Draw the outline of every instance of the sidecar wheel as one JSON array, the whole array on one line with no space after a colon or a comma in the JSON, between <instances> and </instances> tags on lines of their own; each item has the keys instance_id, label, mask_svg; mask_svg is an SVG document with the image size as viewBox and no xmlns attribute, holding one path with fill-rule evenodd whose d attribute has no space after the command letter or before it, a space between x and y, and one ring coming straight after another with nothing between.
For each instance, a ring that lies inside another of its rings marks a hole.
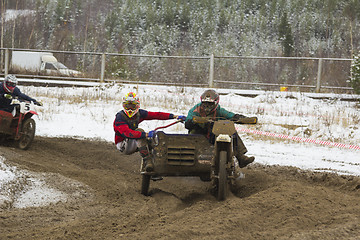
<instances>
[{"instance_id":1,"label":"sidecar wheel","mask_svg":"<svg viewBox=\"0 0 360 240\"><path fill-rule=\"evenodd\" d=\"M218 184L217 188L218 190L218 195L217 197L219 201L225 200L227 192L227 172L226 168L227 160L227 152L225 151L221 151L219 155L219 159Z\"/></svg>"},{"instance_id":2,"label":"sidecar wheel","mask_svg":"<svg viewBox=\"0 0 360 240\"><path fill-rule=\"evenodd\" d=\"M142 181L141 190L141 194L146 195L144 196L148 196L149 187L150 183L150 180L151 176L149 175L142 175Z\"/></svg>"},{"instance_id":3,"label":"sidecar wheel","mask_svg":"<svg viewBox=\"0 0 360 240\"><path fill-rule=\"evenodd\" d=\"M0 135L0 145L2 145L5 141L6 136L4 135Z\"/></svg>"},{"instance_id":4,"label":"sidecar wheel","mask_svg":"<svg viewBox=\"0 0 360 240\"><path fill-rule=\"evenodd\" d=\"M18 141L18 147L23 150L25 150L29 148L34 138L35 134L35 129L36 127L35 122L33 119L29 118L30 119L25 120L23 124L21 132L21 136L19 140Z\"/></svg>"}]
</instances>

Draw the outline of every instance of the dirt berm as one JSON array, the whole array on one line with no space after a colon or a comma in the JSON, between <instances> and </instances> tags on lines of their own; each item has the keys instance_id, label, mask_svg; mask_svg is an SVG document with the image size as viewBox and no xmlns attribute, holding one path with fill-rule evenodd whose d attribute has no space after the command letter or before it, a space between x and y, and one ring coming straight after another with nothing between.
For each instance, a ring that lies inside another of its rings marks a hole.
<instances>
[{"instance_id":1,"label":"dirt berm","mask_svg":"<svg viewBox=\"0 0 360 240\"><path fill-rule=\"evenodd\" d=\"M118 153L113 144L96 141L85 141L72 139L36 137L34 143L28 151L22 151L10 146L0 146L0 152L7 160L9 164L46 175L47 183L53 188L58 189L72 197L65 201L43 207L16 208L9 206L0 209L0 239L187 239L327 239L360 239L360 178L351 176L339 176L334 174L309 172L289 167L264 166L257 164L253 164L244 170L246 178L239 181L236 188L226 201L218 202L211 192L209 183L196 178L165 178L164 180L150 183L151 195L147 197L140 194L141 177L139 173L139 155L125 156ZM83 183L77 195L73 193L77 191L71 181Z\"/></svg>"}]
</instances>

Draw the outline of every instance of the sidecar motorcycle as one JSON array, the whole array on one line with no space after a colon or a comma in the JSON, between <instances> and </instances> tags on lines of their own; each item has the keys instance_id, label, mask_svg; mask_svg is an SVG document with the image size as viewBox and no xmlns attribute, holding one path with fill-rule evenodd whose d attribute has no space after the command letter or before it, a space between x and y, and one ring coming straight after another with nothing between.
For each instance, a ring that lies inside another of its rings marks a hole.
<instances>
[{"instance_id":1,"label":"sidecar motorcycle","mask_svg":"<svg viewBox=\"0 0 360 240\"><path fill-rule=\"evenodd\" d=\"M161 131L157 131L153 138L149 139L149 148L155 169L151 172L144 171L144 163L141 164L142 183L141 188L141 193L147 196L149 192L150 180L162 179L163 177L176 176L198 176L203 181L209 181L215 191L215 195L219 201L225 200L230 187L234 182L242 174L237 166L237 161L234 155L233 148L234 139L233 134L237 132L233 121L229 120L219 120L213 121L212 119L201 117L197 117L192 120L199 123L210 122L214 123L212 131L215 137L215 144L211 144L205 136L194 134L168 134ZM235 123L243 123L256 124L257 118L246 118Z\"/></svg>"},{"instance_id":2,"label":"sidecar motorcycle","mask_svg":"<svg viewBox=\"0 0 360 240\"><path fill-rule=\"evenodd\" d=\"M11 113L0 110L0 143L8 140L15 141L18 148L25 150L29 148L34 138L36 125L34 119L31 117L38 114L34 110L34 102L18 102L19 106L14 109L16 110Z\"/></svg>"}]
</instances>

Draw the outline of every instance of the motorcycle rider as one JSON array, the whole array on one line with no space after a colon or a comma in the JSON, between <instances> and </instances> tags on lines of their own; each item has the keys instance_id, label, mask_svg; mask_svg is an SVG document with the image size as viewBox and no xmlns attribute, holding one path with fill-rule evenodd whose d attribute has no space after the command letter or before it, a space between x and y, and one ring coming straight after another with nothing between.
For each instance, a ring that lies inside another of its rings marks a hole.
<instances>
[{"instance_id":1,"label":"motorcycle rider","mask_svg":"<svg viewBox=\"0 0 360 240\"><path fill-rule=\"evenodd\" d=\"M153 164L150 156L146 138L150 138L154 136L154 131L146 132L138 127L139 123L145 120L163 120L172 119L185 120L186 117L181 115L179 116L171 113L159 112L151 112L140 108L140 100L134 92L128 92L123 99L122 105L124 109L118 112L113 125L115 133L115 143L118 150L124 154L129 155L137 151L138 151L143 159L145 166L145 170L149 172L153 170Z\"/></svg>"},{"instance_id":2,"label":"motorcycle rider","mask_svg":"<svg viewBox=\"0 0 360 240\"><path fill-rule=\"evenodd\" d=\"M2 83L0 83L0 110L8 112L12 112L16 106L20 105L18 104L11 104L12 100L13 97L17 97L20 100L31 101L35 104L39 106L43 105L42 104L34 99L22 93L18 87L16 87L18 82L16 76L12 75L7 75Z\"/></svg>"},{"instance_id":3,"label":"motorcycle rider","mask_svg":"<svg viewBox=\"0 0 360 240\"><path fill-rule=\"evenodd\" d=\"M192 108L189 111L185 121L185 126L189 131L190 134L203 134L208 138L211 143L214 143L214 136L212 133L212 128L213 124L209 123L196 123L192 120L194 116L205 117L210 117L214 120L217 118L223 118L235 121L245 117L244 115L236 114L225 109L219 106L219 95L216 91L209 89L202 94L200 98L201 102L197 104ZM239 163L239 167L242 168L253 162L255 158L254 156L249 157L244 154L248 151L247 150L244 144L239 135L236 132L234 135L234 153Z\"/></svg>"}]
</instances>

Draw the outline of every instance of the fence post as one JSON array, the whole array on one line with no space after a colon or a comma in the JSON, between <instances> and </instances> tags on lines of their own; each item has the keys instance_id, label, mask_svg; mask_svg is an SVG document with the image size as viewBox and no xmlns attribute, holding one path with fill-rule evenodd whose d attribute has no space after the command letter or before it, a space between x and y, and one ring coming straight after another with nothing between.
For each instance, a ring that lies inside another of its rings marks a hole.
<instances>
[{"instance_id":1,"label":"fence post","mask_svg":"<svg viewBox=\"0 0 360 240\"><path fill-rule=\"evenodd\" d=\"M104 52L101 57L101 69L100 82L102 83L104 82L105 68L105 61L106 57Z\"/></svg>"},{"instance_id":2,"label":"fence post","mask_svg":"<svg viewBox=\"0 0 360 240\"><path fill-rule=\"evenodd\" d=\"M9 67L9 49L5 49L5 63L4 76L7 76L8 75Z\"/></svg>"},{"instance_id":3,"label":"fence post","mask_svg":"<svg viewBox=\"0 0 360 240\"><path fill-rule=\"evenodd\" d=\"M316 91L315 89L316 93L320 93L321 83L321 77L322 67L322 63L323 59L321 57L318 62L318 71L317 76Z\"/></svg>"},{"instance_id":4,"label":"fence post","mask_svg":"<svg viewBox=\"0 0 360 240\"><path fill-rule=\"evenodd\" d=\"M211 54L210 59L209 77L209 88L213 88L214 82L213 84L214 78L214 54Z\"/></svg>"}]
</instances>

